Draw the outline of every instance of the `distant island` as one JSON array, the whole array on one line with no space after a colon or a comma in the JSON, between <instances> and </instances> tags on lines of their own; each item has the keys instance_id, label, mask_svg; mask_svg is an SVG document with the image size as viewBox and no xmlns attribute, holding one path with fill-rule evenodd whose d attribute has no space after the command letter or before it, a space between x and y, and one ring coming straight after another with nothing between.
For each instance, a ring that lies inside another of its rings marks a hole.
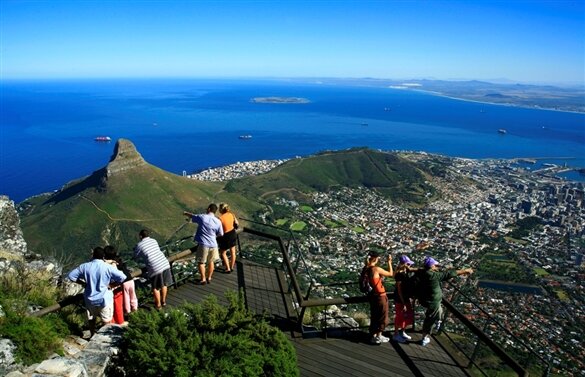
<instances>
[{"instance_id":1,"label":"distant island","mask_svg":"<svg viewBox=\"0 0 585 377\"><path fill-rule=\"evenodd\" d=\"M303 104L310 103L309 99L298 97L256 97L251 99L251 102L256 103L267 103L288 104Z\"/></svg>"}]
</instances>

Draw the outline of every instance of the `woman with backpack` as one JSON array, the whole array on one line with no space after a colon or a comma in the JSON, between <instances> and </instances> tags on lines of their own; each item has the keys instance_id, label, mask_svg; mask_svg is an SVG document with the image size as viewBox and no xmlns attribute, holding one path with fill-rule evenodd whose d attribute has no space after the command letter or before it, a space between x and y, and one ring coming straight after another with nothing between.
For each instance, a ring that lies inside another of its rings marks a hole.
<instances>
[{"instance_id":1,"label":"woman with backpack","mask_svg":"<svg viewBox=\"0 0 585 377\"><path fill-rule=\"evenodd\" d=\"M375 251L370 251L366 260L366 264L363 271L367 275L371 290L369 294L370 300L370 330L371 338L370 343L378 345L382 343L389 342L389 338L384 336L382 333L388 324L388 300L383 282L384 277L393 277L392 257L389 254L387 258L388 267L388 271L376 265L380 260L380 255Z\"/></svg>"},{"instance_id":2,"label":"woman with backpack","mask_svg":"<svg viewBox=\"0 0 585 377\"><path fill-rule=\"evenodd\" d=\"M414 263L408 256L403 255L399 258L399 262L394 277L396 282L395 286L394 295L395 312L394 327L395 331L392 340L399 343L406 343L407 341L413 339L405 332L407 325L412 325L414 316L412 302L411 303L412 294L412 290L409 286L410 282L410 274L413 274L411 267Z\"/></svg>"}]
</instances>

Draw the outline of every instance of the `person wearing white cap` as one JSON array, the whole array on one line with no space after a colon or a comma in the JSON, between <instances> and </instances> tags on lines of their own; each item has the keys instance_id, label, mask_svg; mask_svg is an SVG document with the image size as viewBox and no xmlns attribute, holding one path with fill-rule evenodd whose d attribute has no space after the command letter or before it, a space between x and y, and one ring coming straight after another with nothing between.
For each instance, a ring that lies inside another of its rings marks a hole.
<instances>
[{"instance_id":1,"label":"person wearing white cap","mask_svg":"<svg viewBox=\"0 0 585 377\"><path fill-rule=\"evenodd\" d=\"M421 293L419 299L420 304L426 309L422 332L423 336L421 343L424 347L430 343L430 335L433 324L442 318L442 308L441 304L442 298L442 294L441 283L457 276L473 273L473 269L469 268L466 269L439 271L437 267L439 264L433 257L426 256L423 263L424 269L420 275Z\"/></svg>"},{"instance_id":2,"label":"person wearing white cap","mask_svg":"<svg viewBox=\"0 0 585 377\"><path fill-rule=\"evenodd\" d=\"M407 288L408 282L408 275L414 262L406 255L402 255L399 259L399 263L394 274L394 278L396 282L394 292L394 296L395 312L393 341L400 343L405 343L412 338L405 332L407 326L412 324L414 315L411 300L411 290Z\"/></svg>"}]
</instances>

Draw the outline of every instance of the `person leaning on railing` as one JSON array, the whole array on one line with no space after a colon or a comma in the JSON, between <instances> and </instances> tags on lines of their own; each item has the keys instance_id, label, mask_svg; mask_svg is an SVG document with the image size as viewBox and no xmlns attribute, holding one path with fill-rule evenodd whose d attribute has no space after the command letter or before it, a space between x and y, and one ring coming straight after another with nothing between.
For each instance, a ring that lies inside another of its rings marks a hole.
<instances>
[{"instance_id":1,"label":"person leaning on railing","mask_svg":"<svg viewBox=\"0 0 585 377\"><path fill-rule=\"evenodd\" d=\"M439 264L436 260L429 256L424 258L424 269L418 272L420 279L420 290L419 301L422 306L426 308L425 317L423 324L423 337L421 343L424 347L430 343L430 332L436 321L439 329L443 315L441 303L442 299L442 294L441 283L461 275L467 275L473 273L473 269L469 268L457 270L453 270L439 271L437 267Z\"/></svg>"}]
</instances>

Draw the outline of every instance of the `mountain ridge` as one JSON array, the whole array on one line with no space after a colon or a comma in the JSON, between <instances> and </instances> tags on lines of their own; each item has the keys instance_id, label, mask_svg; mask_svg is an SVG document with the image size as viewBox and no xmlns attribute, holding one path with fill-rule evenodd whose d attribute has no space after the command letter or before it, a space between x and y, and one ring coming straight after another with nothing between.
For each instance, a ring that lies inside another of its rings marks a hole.
<instances>
[{"instance_id":1,"label":"mountain ridge","mask_svg":"<svg viewBox=\"0 0 585 377\"><path fill-rule=\"evenodd\" d=\"M114 244L121 250L131 250L137 241L137 232L146 227L163 245L168 239L190 236L194 231L194 225L185 226L184 210L202 214L209 203L227 202L238 216L259 219L277 196L290 197L302 200L313 192L330 190L340 186L355 187L361 186L376 190L392 201L418 206L424 204L434 191L426 179L430 172L415 163L404 160L395 154L362 148L333 152L324 152L313 156L291 160L264 174L220 182L197 181L167 172L146 162L129 140L121 139L116 143L113 154L107 165L88 176L68 183L58 192L25 200L20 206L21 223L25 238L31 249L43 254L70 255L79 260L86 259L90 249L98 245Z\"/></svg>"}]
</instances>

